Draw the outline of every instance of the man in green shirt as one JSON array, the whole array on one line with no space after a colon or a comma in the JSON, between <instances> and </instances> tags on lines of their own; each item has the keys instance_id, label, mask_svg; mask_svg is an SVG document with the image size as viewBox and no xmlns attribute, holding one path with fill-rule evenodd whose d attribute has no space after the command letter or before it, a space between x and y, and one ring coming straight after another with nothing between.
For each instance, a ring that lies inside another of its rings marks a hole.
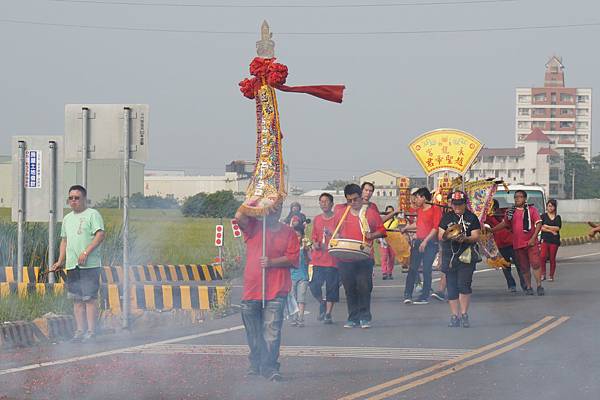
<instances>
[{"instance_id":1,"label":"man in green shirt","mask_svg":"<svg viewBox=\"0 0 600 400\"><path fill-rule=\"evenodd\" d=\"M79 185L70 187L68 201L72 211L63 218L59 259L49 270L54 271L66 264L67 276L67 294L74 302L74 313L77 329L74 336L73 341L88 341L94 339L98 309L97 301L101 263L99 248L105 236L103 219L98 211L87 207L87 192L85 188Z\"/></svg>"}]
</instances>

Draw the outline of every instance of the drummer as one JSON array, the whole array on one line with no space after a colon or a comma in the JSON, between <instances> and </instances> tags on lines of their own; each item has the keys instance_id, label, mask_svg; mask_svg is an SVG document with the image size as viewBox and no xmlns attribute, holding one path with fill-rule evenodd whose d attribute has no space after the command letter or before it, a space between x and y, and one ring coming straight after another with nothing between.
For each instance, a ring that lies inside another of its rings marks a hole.
<instances>
[{"instance_id":1,"label":"drummer","mask_svg":"<svg viewBox=\"0 0 600 400\"><path fill-rule=\"evenodd\" d=\"M337 265L344 288L347 302L348 316L345 328L353 328L359 326L364 329L371 327L372 316L370 309L371 293L373 285L372 279L374 262L373 253L366 258L361 260L338 258ZM372 245L374 240L387 235L377 208L366 205L363 201L361 187L356 184L347 184L343 190L348 205L339 204L335 206L334 215L336 226L340 227L336 238L362 241L364 236L365 240ZM350 207L345 219L341 220L348 206Z\"/></svg>"},{"instance_id":2,"label":"drummer","mask_svg":"<svg viewBox=\"0 0 600 400\"><path fill-rule=\"evenodd\" d=\"M449 327L461 327L466 328L470 327L468 312L472 290L471 285L476 263L475 244L479 238L481 226L478 217L466 208L466 196L464 192L456 191L451 196L451 204L453 212L444 214L439 224L438 238L442 241L443 258L442 269L446 276L447 282L448 302L450 306L451 316ZM462 234L455 237L448 238L443 234L450 228L457 225L461 225ZM469 261L465 259L467 255L465 251L470 253Z\"/></svg>"}]
</instances>

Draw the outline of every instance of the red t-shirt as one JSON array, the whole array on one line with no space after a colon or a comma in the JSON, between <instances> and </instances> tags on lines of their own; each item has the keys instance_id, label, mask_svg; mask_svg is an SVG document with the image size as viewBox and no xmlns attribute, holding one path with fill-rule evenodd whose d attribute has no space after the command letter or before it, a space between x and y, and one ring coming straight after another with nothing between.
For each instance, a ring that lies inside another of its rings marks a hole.
<instances>
[{"instance_id":1,"label":"red t-shirt","mask_svg":"<svg viewBox=\"0 0 600 400\"><path fill-rule=\"evenodd\" d=\"M430 233L434 229L438 229L440 223L441 217L441 207L432 206L426 210L422 208L417 208L416 233L416 239L422 240L426 238Z\"/></svg>"},{"instance_id":2,"label":"red t-shirt","mask_svg":"<svg viewBox=\"0 0 600 400\"><path fill-rule=\"evenodd\" d=\"M363 241L363 236L361 228L359 216L353 215L351 210L350 210L340 228L338 235L339 238ZM386 236L386 230L376 206L369 205L366 212L366 217L369 227L369 231L372 233L382 233ZM336 226L341 219L347 207L345 204L337 204L334 209L334 218ZM372 244L372 241L365 239L368 242ZM373 246L371 256L373 258Z\"/></svg>"},{"instance_id":3,"label":"red t-shirt","mask_svg":"<svg viewBox=\"0 0 600 400\"><path fill-rule=\"evenodd\" d=\"M311 256L313 265L321 267L336 267L336 260L329 254L328 249L329 242L336 226L335 221L335 215L328 219L327 219L322 215L318 215L313 219L312 240L313 243L320 243L320 250L313 249ZM325 228L329 232L326 236L324 232Z\"/></svg>"},{"instance_id":4,"label":"red t-shirt","mask_svg":"<svg viewBox=\"0 0 600 400\"><path fill-rule=\"evenodd\" d=\"M493 233L495 243L499 249L506 247L513 246L513 239L511 231L508 229L502 229ZM493 228L497 225L502 222L502 218L491 215L488 215L486 218L485 223L489 225Z\"/></svg>"},{"instance_id":5,"label":"red t-shirt","mask_svg":"<svg viewBox=\"0 0 600 400\"><path fill-rule=\"evenodd\" d=\"M252 217L246 228L242 230L247 249L242 300L262 300L262 269L260 265L260 257L262 257L262 222ZM300 249L298 237L292 228L280 223L280 228L276 233L267 228L266 237L266 256L271 259L286 256L294 266L298 266ZM273 267L266 270L266 300L271 300L279 296L287 296L291 288L290 268Z\"/></svg>"},{"instance_id":6,"label":"red t-shirt","mask_svg":"<svg viewBox=\"0 0 600 400\"><path fill-rule=\"evenodd\" d=\"M513 249L519 249L529 247L528 243L535 233L536 224L541 221L540 215L534 206L529 206L530 226L530 230L526 233L523 228L523 217L524 209L520 208L516 208L513 214L511 222L505 218L511 228L513 235Z\"/></svg>"}]
</instances>

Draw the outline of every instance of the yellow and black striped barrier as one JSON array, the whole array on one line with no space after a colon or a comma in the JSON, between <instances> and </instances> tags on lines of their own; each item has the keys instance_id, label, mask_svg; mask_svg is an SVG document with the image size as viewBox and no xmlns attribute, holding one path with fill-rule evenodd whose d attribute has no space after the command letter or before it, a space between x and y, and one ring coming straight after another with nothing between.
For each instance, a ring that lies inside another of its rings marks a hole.
<instances>
[{"instance_id":1,"label":"yellow and black striped barrier","mask_svg":"<svg viewBox=\"0 0 600 400\"><path fill-rule=\"evenodd\" d=\"M140 265L130 266L130 279L134 282L181 282L204 281L214 281L223 279L223 265L189 264L183 265ZM111 284L120 283L123 281L123 268L120 266L103 266L101 274L101 283ZM18 274L16 267L10 266L0 267L0 282L16 282ZM40 267L23 267L23 283L33 283L38 282ZM62 277L57 277L58 282L62 281Z\"/></svg>"},{"instance_id":2,"label":"yellow and black striped barrier","mask_svg":"<svg viewBox=\"0 0 600 400\"><path fill-rule=\"evenodd\" d=\"M228 289L224 286L182 285L156 284L134 284L131 289L131 305L133 309L148 310L172 310L176 309L187 310L208 310L227 305L228 301ZM114 313L120 313L122 309L122 301L123 297L122 286L114 284L102 285L101 291L104 309L109 309Z\"/></svg>"},{"instance_id":3,"label":"yellow and black striped barrier","mask_svg":"<svg viewBox=\"0 0 600 400\"><path fill-rule=\"evenodd\" d=\"M177 282L200 281L214 281L223 279L223 269L221 265L191 264L183 265L142 265L130 266L130 277L133 282ZM123 282L123 268L120 266L104 267L101 276L101 282L110 284Z\"/></svg>"},{"instance_id":4,"label":"yellow and black striped barrier","mask_svg":"<svg viewBox=\"0 0 600 400\"><path fill-rule=\"evenodd\" d=\"M0 267L0 282L17 282L18 272L17 268L12 266L6 266L4 267ZM40 268L38 267L23 267L23 283L33 283L37 282Z\"/></svg>"},{"instance_id":5,"label":"yellow and black striped barrier","mask_svg":"<svg viewBox=\"0 0 600 400\"><path fill-rule=\"evenodd\" d=\"M30 283L4 282L0 282L0 298L13 294L17 294L21 297L25 297L30 294L35 293L42 295L49 293L62 294L65 290L65 285L62 283L49 284L51 283Z\"/></svg>"},{"instance_id":6,"label":"yellow and black striped barrier","mask_svg":"<svg viewBox=\"0 0 600 400\"><path fill-rule=\"evenodd\" d=\"M149 310L159 310L163 311L176 309L187 310L208 310L228 305L228 288L224 286L210 286L190 284L175 285L155 283L147 284L133 284L130 290L131 301L130 302L132 309ZM22 298L34 293L41 295L50 294L65 294L66 290L64 283L29 283L1 282L0 287L0 298L12 295L17 295ZM121 285L113 284L102 284L99 295L103 309L108 309L116 313L120 313L122 309L123 290Z\"/></svg>"}]
</instances>

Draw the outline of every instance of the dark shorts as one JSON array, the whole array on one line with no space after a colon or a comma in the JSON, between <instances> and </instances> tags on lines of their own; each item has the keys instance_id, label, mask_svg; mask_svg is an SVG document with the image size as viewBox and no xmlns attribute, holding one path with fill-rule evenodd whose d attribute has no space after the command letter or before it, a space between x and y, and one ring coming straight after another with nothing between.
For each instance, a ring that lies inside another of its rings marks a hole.
<instances>
[{"instance_id":1,"label":"dark shorts","mask_svg":"<svg viewBox=\"0 0 600 400\"><path fill-rule=\"evenodd\" d=\"M67 277L66 281L67 285L67 292L68 298L72 299L75 301L85 302L97 298L100 284L100 276L101 268L86 268L82 269L77 266L75 269L67 270Z\"/></svg>"},{"instance_id":2,"label":"dark shorts","mask_svg":"<svg viewBox=\"0 0 600 400\"><path fill-rule=\"evenodd\" d=\"M326 290L325 298L327 302L339 302L339 297L340 279L338 269L335 267L327 267L313 266L313 272L312 279L310 283L310 288L314 297L321 301L322 297L322 286L325 282Z\"/></svg>"},{"instance_id":3,"label":"dark shorts","mask_svg":"<svg viewBox=\"0 0 600 400\"><path fill-rule=\"evenodd\" d=\"M475 270L475 264L466 264L459 261L457 264L445 272L448 297L448 300L456 300L459 298L459 294L472 294L472 289L471 287L473 274Z\"/></svg>"}]
</instances>

